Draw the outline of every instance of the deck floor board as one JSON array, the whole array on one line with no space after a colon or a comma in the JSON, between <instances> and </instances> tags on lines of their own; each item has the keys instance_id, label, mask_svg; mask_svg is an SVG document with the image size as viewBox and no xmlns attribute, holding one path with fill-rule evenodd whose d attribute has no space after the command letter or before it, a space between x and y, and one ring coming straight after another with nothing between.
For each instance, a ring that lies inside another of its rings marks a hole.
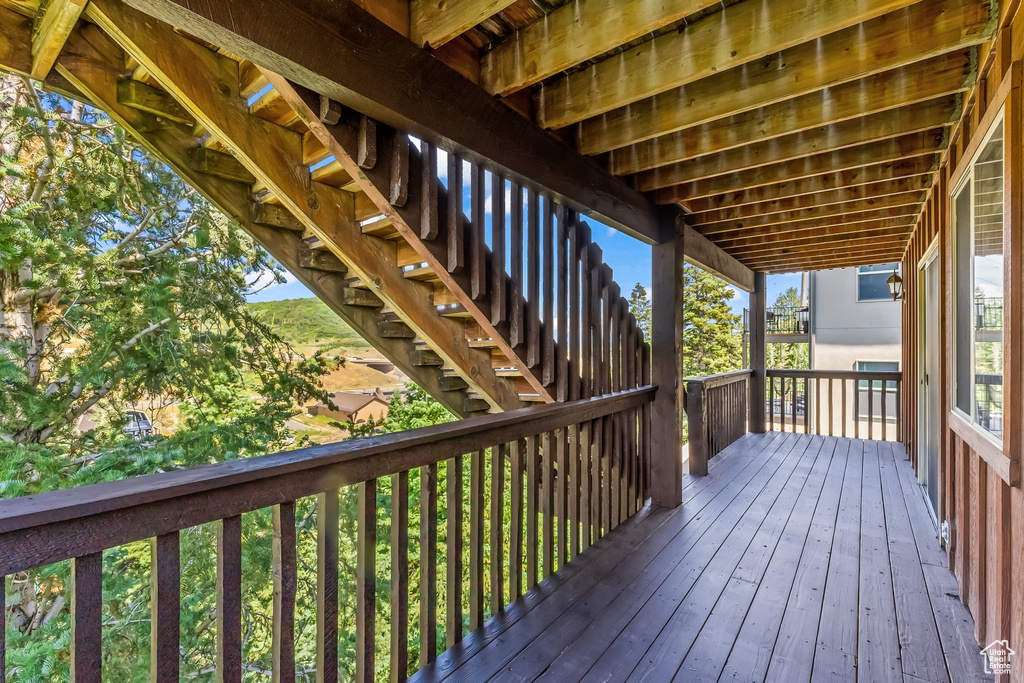
<instances>
[{"instance_id":1,"label":"deck floor board","mask_svg":"<svg viewBox=\"0 0 1024 683\"><path fill-rule=\"evenodd\" d=\"M671 511L655 510L628 522L467 639L466 646L448 652L412 678L416 681L666 681L849 681L987 681L973 636L973 619L958 597L920 487L900 445L866 440L774 433L746 436L715 458L707 477L686 477L683 506Z\"/></svg>"}]
</instances>

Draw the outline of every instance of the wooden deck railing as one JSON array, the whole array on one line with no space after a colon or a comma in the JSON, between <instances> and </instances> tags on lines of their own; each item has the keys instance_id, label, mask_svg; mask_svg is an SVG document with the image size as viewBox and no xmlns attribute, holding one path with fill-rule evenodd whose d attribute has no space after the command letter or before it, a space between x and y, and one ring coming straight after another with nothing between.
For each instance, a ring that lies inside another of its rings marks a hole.
<instances>
[{"instance_id":1,"label":"wooden deck railing","mask_svg":"<svg viewBox=\"0 0 1024 683\"><path fill-rule=\"evenodd\" d=\"M769 430L798 432L871 439L901 440L900 408L902 374L898 371L883 372L768 369L767 374L767 424Z\"/></svg>"},{"instance_id":2,"label":"wooden deck railing","mask_svg":"<svg viewBox=\"0 0 1024 683\"><path fill-rule=\"evenodd\" d=\"M241 618L243 513L273 508L273 548L273 680L295 680L295 614L316 610L318 681L339 680L339 495L346 486L358 489L356 533L356 680L373 681L378 584L390 584L390 667L391 680L400 680L470 632L641 508L648 485L650 403L656 388L645 386L586 400L528 408L414 430L32 496L0 501L0 577L66 559L72 560L71 653L73 681L100 681L103 551L132 542L152 538L152 681L178 681L180 669L179 629L182 599L181 531L212 522L218 524L216 597L218 680L241 681L243 664ZM296 502L315 496L316 542L316 603L297 602ZM390 513L390 577L377 576L377 518ZM410 571L418 571L419 626L409 624ZM420 563L410 566L410 529L418 526ZM439 467L444 475L443 516L438 519ZM391 497L378 497L381 478L390 478ZM420 481L418 501L410 499L410 479Z\"/></svg>"},{"instance_id":3,"label":"wooden deck railing","mask_svg":"<svg viewBox=\"0 0 1024 683\"><path fill-rule=\"evenodd\" d=\"M748 391L747 382L753 372L748 369L696 378L685 379L685 393L684 400L688 424L689 474L707 474L707 461L747 432L747 401Z\"/></svg>"}]
</instances>

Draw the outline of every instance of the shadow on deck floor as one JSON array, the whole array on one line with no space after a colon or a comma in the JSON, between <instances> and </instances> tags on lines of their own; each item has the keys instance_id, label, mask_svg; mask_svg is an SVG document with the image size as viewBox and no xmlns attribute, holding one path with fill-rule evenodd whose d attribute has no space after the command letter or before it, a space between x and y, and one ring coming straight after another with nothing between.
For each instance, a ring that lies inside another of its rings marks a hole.
<instances>
[{"instance_id":1,"label":"shadow on deck floor","mask_svg":"<svg viewBox=\"0 0 1024 683\"><path fill-rule=\"evenodd\" d=\"M901 444L807 435L771 433L745 436L714 459L708 477L685 477L682 508L646 510L623 526L414 677L416 681L683 681L988 681L973 633L974 621L963 603L936 537L921 491Z\"/></svg>"}]
</instances>

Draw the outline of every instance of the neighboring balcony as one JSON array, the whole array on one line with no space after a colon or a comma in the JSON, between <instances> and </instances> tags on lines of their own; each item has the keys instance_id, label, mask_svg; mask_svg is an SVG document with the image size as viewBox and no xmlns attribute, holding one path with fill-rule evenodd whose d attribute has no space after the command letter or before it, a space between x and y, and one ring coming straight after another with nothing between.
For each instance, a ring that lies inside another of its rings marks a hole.
<instances>
[{"instance_id":1,"label":"neighboring balcony","mask_svg":"<svg viewBox=\"0 0 1024 683\"><path fill-rule=\"evenodd\" d=\"M809 306L776 306L766 309L766 343L810 343L810 317ZM744 309L744 333L749 335L749 311Z\"/></svg>"}]
</instances>

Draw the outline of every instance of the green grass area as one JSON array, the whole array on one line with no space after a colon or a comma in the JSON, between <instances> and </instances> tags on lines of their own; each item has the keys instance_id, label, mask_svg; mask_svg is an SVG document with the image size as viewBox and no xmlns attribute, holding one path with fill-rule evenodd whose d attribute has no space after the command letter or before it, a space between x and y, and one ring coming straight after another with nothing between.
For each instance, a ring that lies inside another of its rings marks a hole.
<instances>
[{"instance_id":1,"label":"green grass area","mask_svg":"<svg viewBox=\"0 0 1024 683\"><path fill-rule=\"evenodd\" d=\"M370 346L358 334L323 302L317 298L306 298L254 303L247 304L251 310L260 315L263 321L268 324L287 342L298 347L310 347L315 344L317 349L346 348L366 348Z\"/></svg>"}]
</instances>

